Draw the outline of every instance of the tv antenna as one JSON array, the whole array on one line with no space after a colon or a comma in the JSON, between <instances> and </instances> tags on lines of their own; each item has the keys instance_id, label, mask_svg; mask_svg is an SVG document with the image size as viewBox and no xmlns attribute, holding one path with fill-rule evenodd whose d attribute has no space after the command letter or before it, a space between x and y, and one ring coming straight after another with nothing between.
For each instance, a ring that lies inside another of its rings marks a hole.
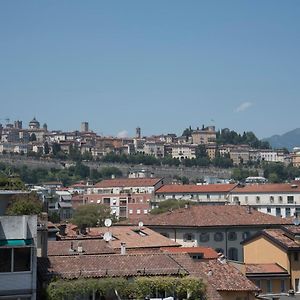
<instances>
[{"instance_id":1,"label":"tv antenna","mask_svg":"<svg viewBox=\"0 0 300 300\"><path fill-rule=\"evenodd\" d=\"M140 228L144 226L142 225L144 225L142 221L141 220L138 224L139 229Z\"/></svg>"},{"instance_id":2,"label":"tv antenna","mask_svg":"<svg viewBox=\"0 0 300 300\"><path fill-rule=\"evenodd\" d=\"M109 242L112 238L112 233L108 231L107 233L106 231L103 237L103 239L107 242Z\"/></svg>"},{"instance_id":3,"label":"tv antenna","mask_svg":"<svg viewBox=\"0 0 300 300\"><path fill-rule=\"evenodd\" d=\"M105 219L104 223L105 227L110 227L112 224L112 220L108 218L106 219Z\"/></svg>"}]
</instances>

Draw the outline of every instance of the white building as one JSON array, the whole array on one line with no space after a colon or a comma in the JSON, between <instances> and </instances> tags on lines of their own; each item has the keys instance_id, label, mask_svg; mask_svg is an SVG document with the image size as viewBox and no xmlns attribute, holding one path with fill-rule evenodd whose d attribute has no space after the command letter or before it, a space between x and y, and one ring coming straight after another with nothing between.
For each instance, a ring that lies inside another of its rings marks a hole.
<instances>
[{"instance_id":1,"label":"white building","mask_svg":"<svg viewBox=\"0 0 300 300\"><path fill-rule=\"evenodd\" d=\"M185 144L176 144L171 146L172 152L171 151L172 158L181 159L179 160L186 159L191 159L196 158L196 151L197 145Z\"/></svg>"},{"instance_id":2,"label":"white building","mask_svg":"<svg viewBox=\"0 0 300 300\"><path fill-rule=\"evenodd\" d=\"M0 299L19 299L36 300L36 285L37 263L37 216L1 216L0 219Z\"/></svg>"},{"instance_id":3,"label":"white building","mask_svg":"<svg viewBox=\"0 0 300 300\"><path fill-rule=\"evenodd\" d=\"M240 187L236 187L230 194L230 202L233 204L248 205L262 212L277 216L287 217L292 216L296 213L300 214L300 187L295 184L254 184Z\"/></svg>"}]
</instances>

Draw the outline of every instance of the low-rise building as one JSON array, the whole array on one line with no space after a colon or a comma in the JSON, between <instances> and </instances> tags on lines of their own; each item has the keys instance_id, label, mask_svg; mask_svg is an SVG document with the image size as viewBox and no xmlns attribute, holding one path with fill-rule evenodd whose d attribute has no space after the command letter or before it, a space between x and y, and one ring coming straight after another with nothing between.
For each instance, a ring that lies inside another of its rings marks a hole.
<instances>
[{"instance_id":1,"label":"low-rise building","mask_svg":"<svg viewBox=\"0 0 300 300\"><path fill-rule=\"evenodd\" d=\"M243 186L237 185L232 191L229 196L230 202L234 204L245 205L249 205L253 207L259 211L270 214L276 216L289 217L295 214L300 214L300 187L296 184L291 184L286 183L282 184L252 184Z\"/></svg>"},{"instance_id":2,"label":"low-rise building","mask_svg":"<svg viewBox=\"0 0 300 300\"><path fill-rule=\"evenodd\" d=\"M1 216L0 219L0 299L26 299L35 300L36 298L37 250L37 216Z\"/></svg>"},{"instance_id":3,"label":"low-rise building","mask_svg":"<svg viewBox=\"0 0 300 300\"><path fill-rule=\"evenodd\" d=\"M224 254L229 260L243 261L243 254L241 242L249 237L266 228L278 228L280 225L290 223L288 220L262 213L248 207L232 205L192 205L184 208L171 211L157 215L152 215L147 217L143 220L144 225L179 243L184 246L201 246L210 247Z\"/></svg>"}]
</instances>

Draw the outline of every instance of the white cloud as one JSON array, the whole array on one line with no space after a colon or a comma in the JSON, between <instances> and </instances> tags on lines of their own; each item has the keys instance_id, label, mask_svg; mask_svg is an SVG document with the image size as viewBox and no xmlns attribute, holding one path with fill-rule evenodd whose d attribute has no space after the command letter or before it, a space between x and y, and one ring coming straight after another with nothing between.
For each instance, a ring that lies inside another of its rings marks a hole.
<instances>
[{"instance_id":1,"label":"white cloud","mask_svg":"<svg viewBox=\"0 0 300 300\"><path fill-rule=\"evenodd\" d=\"M128 137L128 131L124 130L120 131L117 135L118 138L124 138Z\"/></svg>"},{"instance_id":2,"label":"white cloud","mask_svg":"<svg viewBox=\"0 0 300 300\"><path fill-rule=\"evenodd\" d=\"M250 102L244 102L238 106L235 110L235 112L241 112L246 110L252 106L254 104Z\"/></svg>"}]
</instances>

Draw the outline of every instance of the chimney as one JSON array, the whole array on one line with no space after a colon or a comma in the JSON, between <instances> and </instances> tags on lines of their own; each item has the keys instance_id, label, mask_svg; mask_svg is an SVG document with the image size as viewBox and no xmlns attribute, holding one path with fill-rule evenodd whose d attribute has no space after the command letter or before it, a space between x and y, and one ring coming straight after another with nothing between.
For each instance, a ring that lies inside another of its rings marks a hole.
<instances>
[{"instance_id":1,"label":"chimney","mask_svg":"<svg viewBox=\"0 0 300 300\"><path fill-rule=\"evenodd\" d=\"M61 236L65 236L66 234L66 224L61 224L59 227L59 233Z\"/></svg>"},{"instance_id":2,"label":"chimney","mask_svg":"<svg viewBox=\"0 0 300 300\"><path fill-rule=\"evenodd\" d=\"M121 242L121 255L125 255L126 253L126 243L125 242Z\"/></svg>"},{"instance_id":3,"label":"chimney","mask_svg":"<svg viewBox=\"0 0 300 300\"><path fill-rule=\"evenodd\" d=\"M78 242L77 247L77 252L79 253L83 253L83 249L82 242Z\"/></svg>"},{"instance_id":4,"label":"chimney","mask_svg":"<svg viewBox=\"0 0 300 300\"><path fill-rule=\"evenodd\" d=\"M247 210L246 210L248 214L251 214L252 213L251 208L251 206L248 205L247 208Z\"/></svg>"}]
</instances>

